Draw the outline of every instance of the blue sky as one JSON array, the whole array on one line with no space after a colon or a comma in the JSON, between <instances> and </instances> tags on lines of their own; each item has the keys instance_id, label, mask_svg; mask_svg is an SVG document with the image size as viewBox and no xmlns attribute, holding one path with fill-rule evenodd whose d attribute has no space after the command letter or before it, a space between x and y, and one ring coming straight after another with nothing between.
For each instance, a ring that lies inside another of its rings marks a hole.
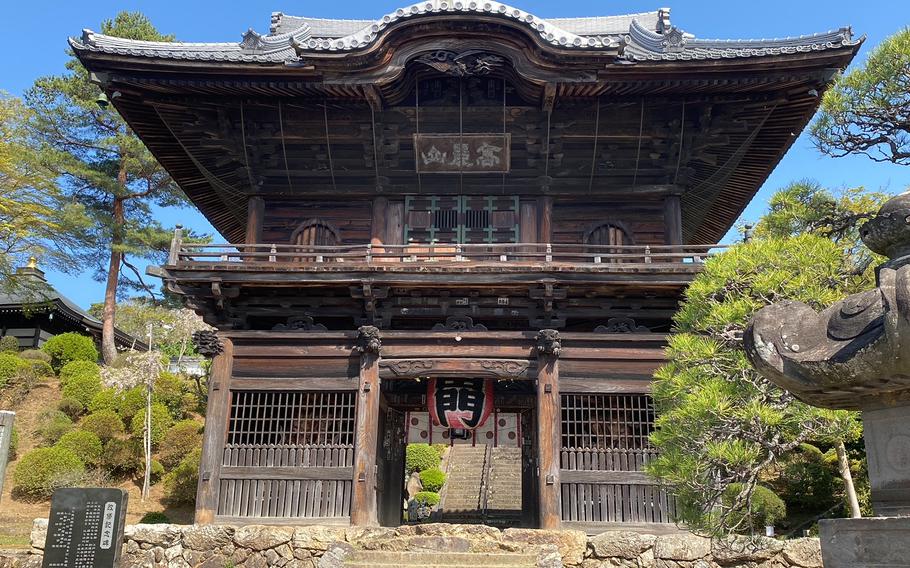
<instances>
[{"instance_id":1,"label":"blue sky","mask_svg":"<svg viewBox=\"0 0 910 568\"><path fill-rule=\"evenodd\" d=\"M66 59L66 37L80 35L82 28L100 29L100 22L123 10L138 10L148 15L161 32L175 34L180 41L239 41L242 32L250 28L267 33L271 11L316 17L368 19L378 17L406 4L411 0L349 0L345 2L263 1L88 0L15 2L8 0L0 9L0 37L5 37L5 48L0 51L0 89L20 96L38 76L61 73ZM855 62L861 62L872 47L902 27L910 24L905 1L767 0L761 2L703 1L632 2L511 0L513 4L544 18L620 14L649 11L669 4L673 24L701 38L752 38L785 37L829 30L850 24L857 35L866 34L867 40ZM812 178L831 188L859 186L896 193L910 186L910 168L879 164L862 157L834 159L821 156L805 135L800 137L743 214L743 221L760 216L774 190L798 179ZM91 279L91 274L70 275L48 272L49 280L63 293L84 307L103 299L103 286ZM159 215L165 224L181 223L202 232L213 232L209 224L195 210L162 210Z\"/></svg>"}]
</instances>

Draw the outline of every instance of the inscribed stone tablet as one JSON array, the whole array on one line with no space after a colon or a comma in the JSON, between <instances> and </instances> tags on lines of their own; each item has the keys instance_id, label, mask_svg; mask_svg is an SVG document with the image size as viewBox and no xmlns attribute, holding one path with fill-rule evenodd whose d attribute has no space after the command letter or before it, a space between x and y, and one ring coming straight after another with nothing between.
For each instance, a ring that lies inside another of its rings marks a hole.
<instances>
[{"instance_id":1,"label":"inscribed stone tablet","mask_svg":"<svg viewBox=\"0 0 910 568\"><path fill-rule=\"evenodd\" d=\"M94 488L67 488L57 490L53 493L42 568L113 568L119 559L123 537L128 493L120 489Z\"/></svg>"}]
</instances>

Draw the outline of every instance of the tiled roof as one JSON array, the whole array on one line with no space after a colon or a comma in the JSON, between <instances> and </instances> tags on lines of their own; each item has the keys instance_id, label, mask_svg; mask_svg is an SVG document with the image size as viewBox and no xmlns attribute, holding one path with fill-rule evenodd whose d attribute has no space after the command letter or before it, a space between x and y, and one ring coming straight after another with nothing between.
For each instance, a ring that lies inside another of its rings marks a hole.
<instances>
[{"instance_id":1,"label":"tiled roof","mask_svg":"<svg viewBox=\"0 0 910 568\"><path fill-rule=\"evenodd\" d=\"M85 30L81 39L71 39L72 46L78 51L94 52L171 60L185 60L250 63L293 63L301 58L322 53L357 52L372 46L395 22L427 15L472 14L516 22L556 48L595 52L600 51L621 52L620 58L630 61L664 61L743 58L817 51L855 45L849 28L795 38L727 41L699 39L671 25L668 9L621 16L543 19L522 10L498 2L482 0L428 0L397 10L376 20L339 20L306 18L273 13L270 34L262 35L250 29L238 43L166 43L121 39Z\"/></svg>"}]
</instances>

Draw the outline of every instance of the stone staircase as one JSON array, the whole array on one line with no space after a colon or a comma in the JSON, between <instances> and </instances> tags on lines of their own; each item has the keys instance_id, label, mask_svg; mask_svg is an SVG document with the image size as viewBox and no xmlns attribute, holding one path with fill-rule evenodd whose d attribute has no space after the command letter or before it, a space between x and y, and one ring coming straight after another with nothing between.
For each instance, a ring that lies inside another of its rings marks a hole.
<instances>
[{"instance_id":1,"label":"stone staircase","mask_svg":"<svg viewBox=\"0 0 910 568\"><path fill-rule=\"evenodd\" d=\"M347 568L369 568L387 566L404 567L443 568L536 568L538 559L537 554L510 553L465 553L430 551L408 552L373 551L357 550L351 552L344 560L343 566Z\"/></svg>"},{"instance_id":2,"label":"stone staircase","mask_svg":"<svg viewBox=\"0 0 910 568\"><path fill-rule=\"evenodd\" d=\"M490 448L489 453L486 446L454 445L450 451L448 459L447 478L440 507L440 521L452 523L483 523L495 526L517 526L521 519L521 448Z\"/></svg>"}]
</instances>

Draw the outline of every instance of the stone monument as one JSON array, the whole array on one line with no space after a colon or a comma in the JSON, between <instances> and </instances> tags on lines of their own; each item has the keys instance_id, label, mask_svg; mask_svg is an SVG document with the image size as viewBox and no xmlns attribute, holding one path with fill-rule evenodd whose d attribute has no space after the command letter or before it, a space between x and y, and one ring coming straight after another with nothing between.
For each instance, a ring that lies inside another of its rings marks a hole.
<instances>
[{"instance_id":1,"label":"stone monument","mask_svg":"<svg viewBox=\"0 0 910 568\"><path fill-rule=\"evenodd\" d=\"M910 566L910 191L888 201L859 231L868 248L889 258L876 269L877 288L848 297L819 313L799 302L781 302L758 311L744 335L745 350L751 362L764 376L808 404L826 408L861 410L875 518L821 520L820 529L825 568Z\"/></svg>"}]
</instances>

